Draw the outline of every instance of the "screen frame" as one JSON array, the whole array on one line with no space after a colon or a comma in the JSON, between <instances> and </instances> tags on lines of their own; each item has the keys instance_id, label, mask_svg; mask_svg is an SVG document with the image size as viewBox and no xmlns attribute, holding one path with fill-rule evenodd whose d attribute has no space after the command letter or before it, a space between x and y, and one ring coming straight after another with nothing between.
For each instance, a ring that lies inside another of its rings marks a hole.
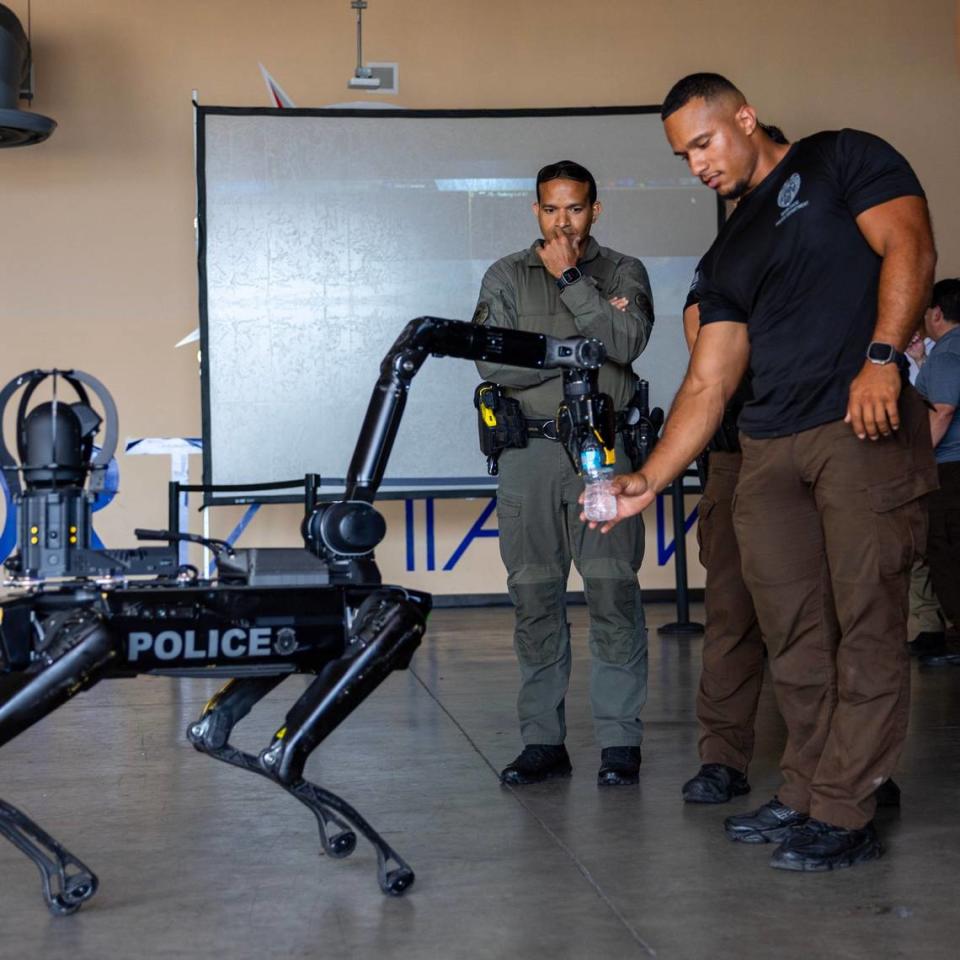
<instances>
[{"instance_id":1,"label":"screen frame","mask_svg":"<svg viewBox=\"0 0 960 960\"><path fill-rule=\"evenodd\" d=\"M450 119L599 116L604 115L624 116L660 114L661 105L474 109L411 109L346 107L294 108L224 106L195 104L196 148L196 203L198 294L200 346L202 458L203 506L279 503L303 503L303 492L264 497L256 492L228 491L214 484L211 436L211 420L207 270L206 189L206 118L212 116L334 117L338 118L383 119L437 118ZM431 498L456 499L494 496L497 489L497 477L483 478L421 478L419 482L385 479L377 493L379 500L398 500ZM325 492L320 486L317 497L318 501L336 501L342 497L339 491ZM725 218L725 203L717 196L717 230L723 225Z\"/></svg>"}]
</instances>

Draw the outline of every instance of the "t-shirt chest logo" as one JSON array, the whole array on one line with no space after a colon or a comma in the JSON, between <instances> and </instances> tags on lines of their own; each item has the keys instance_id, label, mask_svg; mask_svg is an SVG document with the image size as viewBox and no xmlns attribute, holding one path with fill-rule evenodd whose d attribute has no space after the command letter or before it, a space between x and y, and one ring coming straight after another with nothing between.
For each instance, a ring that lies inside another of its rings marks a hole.
<instances>
[{"instance_id":1,"label":"t-shirt chest logo","mask_svg":"<svg viewBox=\"0 0 960 960\"><path fill-rule=\"evenodd\" d=\"M808 205L809 201L797 201L801 186L801 179L799 173L793 173L783 184L778 194L777 199L778 206L782 209L782 214L774 226L778 227L791 216Z\"/></svg>"}]
</instances>

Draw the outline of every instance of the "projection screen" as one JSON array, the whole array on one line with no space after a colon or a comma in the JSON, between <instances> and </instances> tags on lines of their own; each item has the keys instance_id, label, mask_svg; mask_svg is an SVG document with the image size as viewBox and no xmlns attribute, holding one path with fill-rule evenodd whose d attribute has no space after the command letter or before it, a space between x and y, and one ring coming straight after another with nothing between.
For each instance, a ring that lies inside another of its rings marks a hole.
<instances>
[{"instance_id":1,"label":"projection screen","mask_svg":"<svg viewBox=\"0 0 960 960\"><path fill-rule=\"evenodd\" d=\"M321 474L323 496L338 495L382 357L407 322L420 314L470 320L484 271L501 256L527 247L540 235L531 208L536 170L561 158L587 165L597 179L603 211L593 233L601 244L641 258L650 273L657 318L651 342L634 369L650 382L652 401L666 408L687 364L679 317L697 260L710 244L718 227L719 203L672 154L664 138L657 107L490 111L312 110L203 107L197 108L199 254L205 483L243 485ZM472 393L480 378L471 361L430 358L413 381L404 417L380 496L470 495L495 489L478 447ZM288 491L210 496L209 503L294 499Z\"/></svg>"}]
</instances>

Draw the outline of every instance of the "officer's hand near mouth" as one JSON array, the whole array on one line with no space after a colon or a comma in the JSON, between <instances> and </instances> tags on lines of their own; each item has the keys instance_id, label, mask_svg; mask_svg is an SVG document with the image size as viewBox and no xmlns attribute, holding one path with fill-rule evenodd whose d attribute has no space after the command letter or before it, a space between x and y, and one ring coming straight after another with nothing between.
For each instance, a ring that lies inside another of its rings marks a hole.
<instances>
[{"instance_id":1,"label":"officer's hand near mouth","mask_svg":"<svg viewBox=\"0 0 960 960\"><path fill-rule=\"evenodd\" d=\"M565 270L577 265L580 242L580 238L575 235L571 238L562 227L556 227L552 238L543 242L538 248L538 254L548 272L555 277L559 277ZM618 310L625 313L630 301L627 297L616 296L609 298L609 302Z\"/></svg>"},{"instance_id":2,"label":"officer's hand near mouth","mask_svg":"<svg viewBox=\"0 0 960 960\"><path fill-rule=\"evenodd\" d=\"M579 256L580 238L575 235L571 238L565 231L563 227L558 226L554 228L552 237L543 241L537 251L545 267L550 274L557 278L566 270L577 265Z\"/></svg>"}]
</instances>

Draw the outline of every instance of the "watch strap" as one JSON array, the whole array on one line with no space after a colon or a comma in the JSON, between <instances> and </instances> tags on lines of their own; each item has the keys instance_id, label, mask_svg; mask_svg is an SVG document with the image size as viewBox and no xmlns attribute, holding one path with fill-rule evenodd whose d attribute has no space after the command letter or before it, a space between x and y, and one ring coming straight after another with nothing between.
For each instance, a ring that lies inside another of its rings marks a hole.
<instances>
[{"instance_id":1,"label":"watch strap","mask_svg":"<svg viewBox=\"0 0 960 960\"><path fill-rule=\"evenodd\" d=\"M561 292L569 286L581 280L583 275L581 270L576 266L565 269L556 280L557 285Z\"/></svg>"}]
</instances>

